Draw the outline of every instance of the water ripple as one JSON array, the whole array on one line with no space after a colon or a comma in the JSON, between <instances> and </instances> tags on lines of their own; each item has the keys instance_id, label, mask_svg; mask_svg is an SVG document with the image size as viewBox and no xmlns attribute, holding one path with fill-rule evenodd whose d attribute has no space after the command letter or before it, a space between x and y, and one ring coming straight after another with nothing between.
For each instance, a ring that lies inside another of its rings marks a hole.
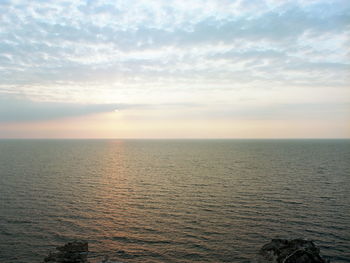
<instances>
[{"instance_id":1,"label":"water ripple","mask_svg":"<svg viewBox=\"0 0 350 263\"><path fill-rule=\"evenodd\" d=\"M261 245L274 237L287 238L304 237L314 240L321 248L323 253L334 262L349 262L349 223L346 211L350 211L349 187L350 183L350 142L346 140L288 141L241 141L237 140L177 141L120 141L114 144L113 140L91 141L0 141L0 261L15 263L25 262L32 263L41 261L48 251L56 246L74 239L83 239L89 241L92 259L96 261L106 255L118 262L250 262Z\"/></svg>"}]
</instances>

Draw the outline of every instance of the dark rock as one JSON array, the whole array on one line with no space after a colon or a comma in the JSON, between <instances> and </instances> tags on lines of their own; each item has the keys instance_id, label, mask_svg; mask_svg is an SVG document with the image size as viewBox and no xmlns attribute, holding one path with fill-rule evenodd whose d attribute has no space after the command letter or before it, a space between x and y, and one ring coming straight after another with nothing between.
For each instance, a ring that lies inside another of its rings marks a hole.
<instances>
[{"instance_id":1,"label":"dark rock","mask_svg":"<svg viewBox=\"0 0 350 263\"><path fill-rule=\"evenodd\" d=\"M281 239L274 239L269 243L264 245L260 250L257 262L262 263L330 263L320 256L320 249L311 241L300 239L289 240ZM51 253L44 260L45 263L88 263L87 257L88 255L88 242L72 242L56 248L58 252ZM101 263L106 262L106 263L110 262L107 256Z\"/></svg>"},{"instance_id":2,"label":"dark rock","mask_svg":"<svg viewBox=\"0 0 350 263\"><path fill-rule=\"evenodd\" d=\"M325 263L330 262L320 257L320 249L311 241L300 239L289 240L281 239L273 239L270 243L266 244L260 249L258 262L285 263Z\"/></svg>"},{"instance_id":3,"label":"dark rock","mask_svg":"<svg viewBox=\"0 0 350 263\"><path fill-rule=\"evenodd\" d=\"M50 253L49 256L44 259L44 262L49 263L88 263L87 259L88 251L88 243L86 242L70 242L61 247L57 247L58 252Z\"/></svg>"}]
</instances>

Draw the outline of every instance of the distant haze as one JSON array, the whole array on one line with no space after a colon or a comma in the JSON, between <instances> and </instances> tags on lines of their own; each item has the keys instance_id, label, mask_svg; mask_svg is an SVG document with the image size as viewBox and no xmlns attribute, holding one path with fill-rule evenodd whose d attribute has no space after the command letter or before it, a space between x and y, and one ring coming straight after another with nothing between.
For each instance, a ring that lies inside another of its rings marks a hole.
<instances>
[{"instance_id":1,"label":"distant haze","mask_svg":"<svg viewBox=\"0 0 350 263\"><path fill-rule=\"evenodd\" d=\"M346 0L284 0L230 0L116 1L8 1L0 1L0 138L350 138L350 2Z\"/></svg>"}]
</instances>

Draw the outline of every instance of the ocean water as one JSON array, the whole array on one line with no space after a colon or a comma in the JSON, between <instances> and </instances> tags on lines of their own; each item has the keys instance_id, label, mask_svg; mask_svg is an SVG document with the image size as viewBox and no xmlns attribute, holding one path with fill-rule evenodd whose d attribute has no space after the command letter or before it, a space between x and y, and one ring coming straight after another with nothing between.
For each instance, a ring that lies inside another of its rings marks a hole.
<instances>
[{"instance_id":1,"label":"ocean water","mask_svg":"<svg viewBox=\"0 0 350 263\"><path fill-rule=\"evenodd\" d=\"M114 260L122 262L250 262L261 246L272 238L307 238L313 240L320 246L322 254L334 262L350 262L350 140L0 140L0 263L38 263L56 246L75 239L89 241L91 260L108 255Z\"/></svg>"}]
</instances>

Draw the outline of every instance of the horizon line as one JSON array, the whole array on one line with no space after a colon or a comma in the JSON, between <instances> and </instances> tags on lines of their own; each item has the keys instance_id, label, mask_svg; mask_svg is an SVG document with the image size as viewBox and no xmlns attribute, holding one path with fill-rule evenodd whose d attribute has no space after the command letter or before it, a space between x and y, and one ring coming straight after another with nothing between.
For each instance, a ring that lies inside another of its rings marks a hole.
<instances>
[{"instance_id":1,"label":"horizon line","mask_svg":"<svg viewBox=\"0 0 350 263\"><path fill-rule=\"evenodd\" d=\"M0 140L350 140L350 137L294 137L272 137L274 138L266 137L253 137L249 138L239 137L230 137L220 138L210 137L206 138L194 137L181 138L177 137L161 138L151 138L153 137L145 138L137 138L139 137L131 138L93 138L89 137L85 138L76 138L72 137L68 138L61 137L53 138L47 138L43 137L39 138L30 138L32 137L24 138L18 138L14 137L2 138L0 136Z\"/></svg>"}]
</instances>

